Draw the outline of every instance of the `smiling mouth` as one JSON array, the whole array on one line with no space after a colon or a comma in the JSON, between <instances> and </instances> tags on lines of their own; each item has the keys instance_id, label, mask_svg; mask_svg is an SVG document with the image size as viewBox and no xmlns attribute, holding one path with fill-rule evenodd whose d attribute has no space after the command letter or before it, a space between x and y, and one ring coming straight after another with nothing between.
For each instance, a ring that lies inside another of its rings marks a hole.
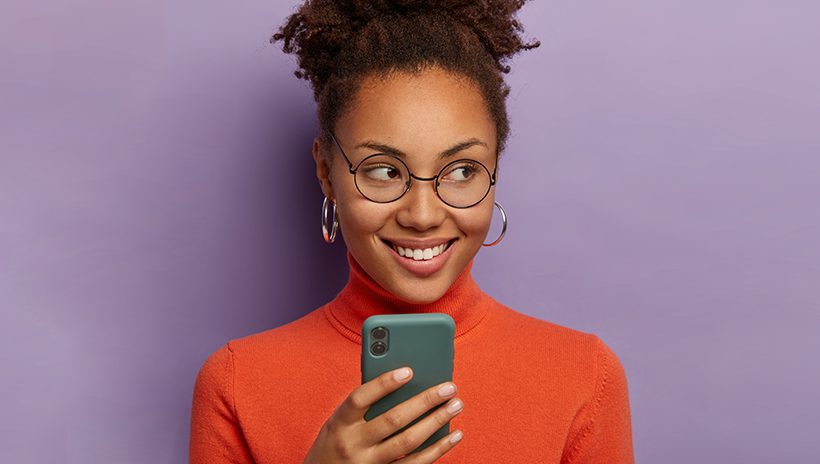
<instances>
[{"instance_id":1,"label":"smiling mouth","mask_svg":"<svg viewBox=\"0 0 820 464\"><path fill-rule=\"evenodd\" d=\"M406 259L414 261L428 261L443 253L458 239L454 239L433 247L421 249L416 249L401 247L394 244L386 240L382 239L383 242L390 247L400 256Z\"/></svg>"}]
</instances>

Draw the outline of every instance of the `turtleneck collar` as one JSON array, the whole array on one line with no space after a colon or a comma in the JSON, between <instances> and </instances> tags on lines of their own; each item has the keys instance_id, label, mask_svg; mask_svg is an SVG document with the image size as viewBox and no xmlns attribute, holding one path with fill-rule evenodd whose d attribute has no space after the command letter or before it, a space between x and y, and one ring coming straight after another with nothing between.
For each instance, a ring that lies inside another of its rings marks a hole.
<instances>
[{"instance_id":1,"label":"turtleneck collar","mask_svg":"<svg viewBox=\"0 0 820 464\"><path fill-rule=\"evenodd\" d=\"M325 307L325 311L332 325L343 335L357 343L361 343L361 328L365 319L373 315L382 314L417 313L430 313L435 312L447 314L454 319L456 327L455 334L456 339L477 325L486 316L488 296L479 287L472 277L471 270L474 260L470 261L448 290L436 301L423 304L413 303L402 300L385 289L368 274L348 251L347 258L349 265L349 277L346 286Z\"/></svg>"}]
</instances>

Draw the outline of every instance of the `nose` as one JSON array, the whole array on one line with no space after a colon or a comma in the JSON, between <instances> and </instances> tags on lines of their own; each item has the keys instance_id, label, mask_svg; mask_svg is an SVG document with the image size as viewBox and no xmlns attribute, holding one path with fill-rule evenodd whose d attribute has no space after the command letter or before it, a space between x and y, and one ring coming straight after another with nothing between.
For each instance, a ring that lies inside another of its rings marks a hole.
<instances>
[{"instance_id":1,"label":"nose","mask_svg":"<svg viewBox=\"0 0 820 464\"><path fill-rule=\"evenodd\" d=\"M400 203L400 209L397 215L397 220L402 226L422 231L437 227L442 224L446 217L446 206L439 198L434 189L434 181L420 181L413 179L410 188L399 201Z\"/></svg>"}]
</instances>

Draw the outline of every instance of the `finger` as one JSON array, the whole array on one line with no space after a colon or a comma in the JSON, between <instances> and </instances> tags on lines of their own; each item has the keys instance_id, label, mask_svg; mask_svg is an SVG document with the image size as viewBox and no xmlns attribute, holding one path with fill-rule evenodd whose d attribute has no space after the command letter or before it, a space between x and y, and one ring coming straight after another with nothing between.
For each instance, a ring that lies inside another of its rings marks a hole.
<instances>
[{"instance_id":1,"label":"finger","mask_svg":"<svg viewBox=\"0 0 820 464\"><path fill-rule=\"evenodd\" d=\"M410 455L393 462L393 464L426 464L435 462L459 443L463 437L463 434L459 429L449 434L430 446L419 452Z\"/></svg>"},{"instance_id":2,"label":"finger","mask_svg":"<svg viewBox=\"0 0 820 464\"><path fill-rule=\"evenodd\" d=\"M454 383L449 382L444 383L431 387L421 392L369 421L364 427L364 433L373 442L381 441L407 425L427 411L455 396L457 389Z\"/></svg>"},{"instance_id":3,"label":"finger","mask_svg":"<svg viewBox=\"0 0 820 464\"><path fill-rule=\"evenodd\" d=\"M399 388L412 378L413 373L411 368L407 367L403 367L390 371L386 372L363 384L353 390L341 404L337 412L339 419L346 423L352 424L364 420L364 415L368 408L383 397Z\"/></svg>"},{"instance_id":4,"label":"finger","mask_svg":"<svg viewBox=\"0 0 820 464\"><path fill-rule=\"evenodd\" d=\"M384 441L376 447L376 455L386 459L393 460L413 452L417 448L437 430L441 428L463 409L463 404L459 398L453 398L447 403L441 406L430 414L415 424L398 434Z\"/></svg>"}]
</instances>

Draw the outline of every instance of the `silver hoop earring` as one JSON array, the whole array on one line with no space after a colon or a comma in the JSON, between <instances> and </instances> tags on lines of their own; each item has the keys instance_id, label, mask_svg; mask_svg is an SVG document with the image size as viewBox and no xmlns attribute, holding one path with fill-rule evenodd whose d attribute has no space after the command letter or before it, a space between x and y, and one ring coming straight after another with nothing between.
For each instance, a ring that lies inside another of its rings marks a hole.
<instances>
[{"instance_id":1,"label":"silver hoop earring","mask_svg":"<svg viewBox=\"0 0 820 464\"><path fill-rule=\"evenodd\" d=\"M327 213L329 200L325 195L322 207L322 231L324 239L327 243L333 243L335 240L339 222L335 202L333 202L332 225L330 230L328 230L327 217Z\"/></svg>"},{"instance_id":2,"label":"silver hoop earring","mask_svg":"<svg viewBox=\"0 0 820 464\"><path fill-rule=\"evenodd\" d=\"M502 230L498 238L494 241L488 244L483 242L482 246L494 246L498 244L503 238L506 232L507 226L507 216L504 209L502 207L498 202L494 202L494 204L499 210L501 214L503 222L502 226Z\"/></svg>"}]
</instances>

